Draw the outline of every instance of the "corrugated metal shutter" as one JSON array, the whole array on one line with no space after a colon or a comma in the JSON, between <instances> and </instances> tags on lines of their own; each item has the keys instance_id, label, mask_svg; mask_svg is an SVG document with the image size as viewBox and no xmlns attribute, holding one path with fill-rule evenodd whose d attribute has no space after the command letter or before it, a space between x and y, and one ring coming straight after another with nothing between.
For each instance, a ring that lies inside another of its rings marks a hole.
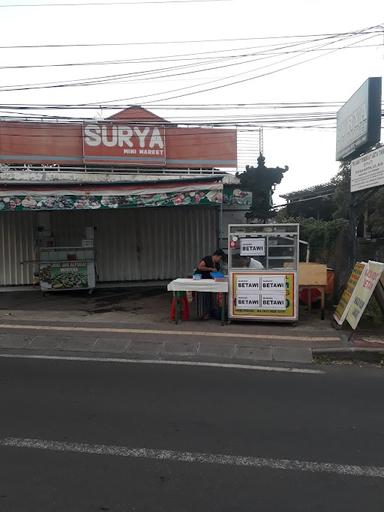
<instances>
[{"instance_id":1,"label":"corrugated metal shutter","mask_svg":"<svg viewBox=\"0 0 384 512\"><path fill-rule=\"evenodd\" d=\"M217 210L210 208L194 207L182 207L178 208L165 208L157 210L147 209L140 212L139 233L140 239L139 244L141 248L140 259L142 274L142 279L167 279L190 274L200 258L211 253L217 242Z\"/></svg>"},{"instance_id":2,"label":"corrugated metal shutter","mask_svg":"<svg viewBox=\"0 0 384 512\"><path fill-rule=\"evenodd\" d=\"M141 280L139 266L135 222L136 210L115 210L111 211L99 210L95 211L59 212L51 212L51 228L58 246L77 246L84 237L86 226L95 226L95 244L98 281L103 282L133 280Z\"/></svg>"},{"instance_id":3,"label":"corrugated metal shutter","mask_svg":"<svg viewBox=\"0 0 384 512\"><path fill-rule=\"evenodd\" d=\"M56 240L56 245L77 245L82 238L86 226L96 226L95 243L97 263L98 279L102 282L169 279L190 274L200 258L214 250L218 237L218 210L210 207L178 207L174 208L148 208L107 211L103 210L70 212L51 212L51 227Z\"/></svg>"},{"instance_id":4,"label":"corrugated metal shutter","mask_svg":"<svg viewBox=\"0 0 384 512\"><path fill-rule=\"evenodd\" d=\"M0 286L32 284L33 274L33 266L29 264L22 264L23 261L34 259L34 230L37 223L37 217L35 213L23 212L0 213Z\"/></svg>"},{"instance_id":5,"label":"corrugated metal shutter","mask_svg":"<svg viewBox=\"0 0 384 512\"><path fill-rule=\"evenodd\" d=\"M218 237L218 210L210 207L178 207L174 208L149 208L109 211L101 210L93 211L49 212L51 228L57 246L75 246L81 243L87 226L95 226L95 243L98 278L99 282L108 282L170 279L190 274L200 258L215 249ZM38 223L38 212L11 212L0 214L0 286L32 284L33 265L21 262L34 259L34 236Z\"/></svg>"}]
</instances>

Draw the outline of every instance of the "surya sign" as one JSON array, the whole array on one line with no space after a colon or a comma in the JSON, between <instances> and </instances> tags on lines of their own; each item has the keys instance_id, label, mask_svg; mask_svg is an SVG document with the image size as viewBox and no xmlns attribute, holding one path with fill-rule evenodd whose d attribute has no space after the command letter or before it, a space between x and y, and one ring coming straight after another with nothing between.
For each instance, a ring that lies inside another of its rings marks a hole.
<instances>
[{"instance_id":1,"label":"surya sign","mask_svg":"<svg viewBox=\"0 0 384 512\"><path fill-rule=\"evenodd\" d=\"M140 165L164 165L166 159L165 136L165 131L164 127L154 126L119 124L96 123L84 125L83 131L84 149L84 158L87 162L136 163Z\"/></svg>"}]
</instances>

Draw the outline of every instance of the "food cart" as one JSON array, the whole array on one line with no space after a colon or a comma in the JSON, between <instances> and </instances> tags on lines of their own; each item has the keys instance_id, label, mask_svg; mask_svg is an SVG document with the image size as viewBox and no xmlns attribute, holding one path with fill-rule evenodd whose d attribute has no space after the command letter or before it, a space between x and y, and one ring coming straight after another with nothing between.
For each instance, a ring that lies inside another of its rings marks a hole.
<instances>
[{"instance_id":1,"label":"food cart","mask_svg":"<svg viewBox=\"0 0 384 512\"><path fill-rule=\"evenodd\" d=\"M299 249L299 224L242 224L228 226L228 271L229 283L228 316L229 320L256 320L294 322L298 320L298 271Z\"/></svg>"},{"instance_id":2,"label":"food cart","mask_svg":"<svg viewBox=\"0 0 384 512\"><path fill-rule=\"evenodd\" d=\"M78 290L87 290L91 293L95 287L95 260L93 247L46 247L40 248L39 267L39 275L40 287L43 292L51 291Z\"/></svg>"}]
</instances>

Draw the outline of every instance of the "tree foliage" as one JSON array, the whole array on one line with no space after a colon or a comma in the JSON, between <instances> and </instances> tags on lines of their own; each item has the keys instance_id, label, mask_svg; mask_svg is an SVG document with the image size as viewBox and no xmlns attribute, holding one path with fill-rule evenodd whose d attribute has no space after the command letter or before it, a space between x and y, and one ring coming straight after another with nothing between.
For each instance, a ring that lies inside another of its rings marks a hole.
<instances>
[{"instance_id":1,"label":"tree foliage","mask_svg":"<svg viewBox=\"0 0 384 512\"><path fill-rule=\"evenodd\" d=\"M349 162L345 162L340 165L339 171L336 175L331 181L336 187L335 192L333 204L334 206L334 210L332 216L334 218L340 218L349 219L349 212L351 203L350 188L351 171Z\"/></svg>"},{"instance_id":2,"label":"tree foliage","mask_svg":"<svg viewBox=\"0 0 384 512\"><path fill-rule=\"evenodd\" d=\"M286 207L286 212L289 217L315 218L325 220L332 220L335 210L334 197L332 195L325 197L319 197L311 199L288 203Z\"/></svg>"},{"instance_id":3,"label":"tree foliage","mask_svg":"<svg viewBox=\"0 0 384 512\"><path fill-rule=\"evenodd\" d=\"M350 163L346 162L341 164L339 171L332 181L336 186L334 199L335 209L333 215L334 219L342 218L350 220L351 208L354 209L360 225L359 234L362 234L362 225L364 221L364 213L366 216L365 221L368 234L373 238L379 238L384 236L384 186L357 192L351 194L350 190L351 172Z\"/></svg>"},{"instance_id":4,"label":"tree foliage","mask_svg":"<svg viewBox=\"0 0 384 512\"><path fill-rule=\"evenodd\" d=\"M284 217L280 212L277 217L278 222L287 223L300 223L300 239L309 243L310 251L310 260L314 262L324 263L332 266L335 258L335 247L337 238L340 232L348 226L348 221L345 219L336 219L329 221L312 218L294 217Z\"/></svg>"}]
</instances>

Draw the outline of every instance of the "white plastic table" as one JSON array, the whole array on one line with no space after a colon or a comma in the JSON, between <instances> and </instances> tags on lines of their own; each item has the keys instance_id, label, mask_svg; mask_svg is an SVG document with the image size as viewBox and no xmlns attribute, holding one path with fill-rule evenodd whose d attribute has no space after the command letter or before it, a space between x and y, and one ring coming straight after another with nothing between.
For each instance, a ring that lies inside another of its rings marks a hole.
<instances>
[{"instance_id":1,"label":"white plastic table","mask_svg":"<svg viewBox=\"0 0 384 512\"><path fill-rule=\"evenodd\" d=\"M228 281L216 281L213 279L197 279L199 280L188 278L178 278L169 283L167 287L168 291L172 291L176 301L175 320L177 324L179 320L179 296L177 292L185 292L189 291L194 292L223 293L223 302L221 310L221 316L222 326L225 322L225 305L226 303L225 296L228 292Z\"/></svg>"}]
</instances>

